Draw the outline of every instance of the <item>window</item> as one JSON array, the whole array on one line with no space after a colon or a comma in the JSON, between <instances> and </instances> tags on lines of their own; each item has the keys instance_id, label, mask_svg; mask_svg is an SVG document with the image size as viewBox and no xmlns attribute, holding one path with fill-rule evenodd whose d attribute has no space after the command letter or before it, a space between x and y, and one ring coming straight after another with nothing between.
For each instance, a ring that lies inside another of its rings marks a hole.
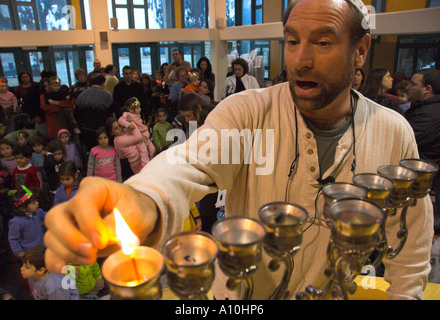
<instances>
[{"instance_id":1,"label":"window","mask_svg":"<svg viewBox=\"0 0 440 320\"><path fill-rule=\"evenodd\" d=\"M427 7L440 7L440 0L427 0Z\"/></svg>"},{"instance_id":2,"label":"window","mask_svg":"<svg viewBox=\"0 0 440 320\"><path fill-rule=\"evenodd\" d=\"M173 12L174 8L173 4L173 0L108 0L109 17L116 17L118 20L118 29L150 29L173 28Z\"/></svg>"},{"instance_id":3,"label":"window","mask_svg":"<svg viewBox=\"0 0 440 320\"><path fill-rule=\"evenodd\" d=\"M1 71L0 75L6 78L10 87L18 86L18 74L16 66L15 57L14 53L0 53L0 63Z\"/></svg>"},{"instance_id":4,"label":"window","mask_svg":"<svg viewBox=\"0 0 440 320\"><path fill-rule=\"evenodd\" d=\"M432 35L402 36L398 36L397 47L397 55L395 71L402 71L410 78L417 70L429 68L440 68L440 34L434 34Z\"/></svg>"},{"instance_id":5,"label":"window","mask_svg":"<svg viewBox=\"0 0 440 320\"><path fill-rule=\"evenodd\" d=\"M263 0L226 0L227 20L227 26L229 27L245 25L262 24L263 22Z\"/></svg>"},{"instance_id":6,"label":"window","mask_svg":"<svg viewBox=\"0 0 440 320\"><path fill-rule=\"evenodd\" d=\"M386 0L372 0L372 7L376 8L375 9L375 13L381 13L386 12Z\"/></svg>"},{"instance_id":7,"label":"window","mask_svg":"<svg viewBox=\"0 0 440 320\"><path fill-rule=\"evenodd\" d=\"M141 43L119 44L112 44L112 50L114 59L113 63L121 76L122 74L122 68L126 65L132 66L133 70L138 70L142 73L146 73L154 76L154 72L159 69L162 64L174 62L171 55L174 49L178 49L182 54L184 60L190 62L192 66L196 66L197 63L201 56L206 56L209 58L210 42L183 42L179 43L175 42L161 42L159 43Z\"/></svg>"},{"instance_id":8,"label":"window","mask_svg":"<svg viewBox=\"0 0 440 320\"><path fill-rule=\"evenodd\" d=\"M0 30L13 30L11 19L11 17L10 10L8 5L1 4L0 7Z\"/></svg>"},{"instance_id":9,"label":"window","mask_svg":"<svg viewBox=\"0 0 440 320\"><path fill-rule=\"evenodd\" d=\"M184 28L206 28L209 26L208 17L209 19L208 8L208 0L184 0L183 3L183 14L182 12L183 17L184 25L183 23Z\"/></svg>"},{"instance_id":10,"label":"window","mask_svg":"<svg viewBox=\"0 0 440 320\"><path fill-rule=\"evenodd\" d=\"M86 24L85 13L88 12L88 4L89 0L80 0L74 1L75 6L72 5L72 0L0 0L0 30L69 30L78 28L75 24L76 20L74 15L80 15L83 27L84 29Z\"/></svg>"},{"instance_id":11,"label":"window","mask_svg":"<svg viewBox=\"0 0 440 320\"><path fill-rule=\"evenodd\" d=\"M14 87L18 85L18 73L22 71L27 71L31 73L34 81L41 81L40 73L44 70L55 70L63 83L69 86L77 82L74 76L74 71L79 68L83 68L87 72L93 71L93 62L94 58L92 46L58 46L56 47L45 47L13 48L0 48L0 76L7 77L9 86Z\"/></svg>"}]
</instances>

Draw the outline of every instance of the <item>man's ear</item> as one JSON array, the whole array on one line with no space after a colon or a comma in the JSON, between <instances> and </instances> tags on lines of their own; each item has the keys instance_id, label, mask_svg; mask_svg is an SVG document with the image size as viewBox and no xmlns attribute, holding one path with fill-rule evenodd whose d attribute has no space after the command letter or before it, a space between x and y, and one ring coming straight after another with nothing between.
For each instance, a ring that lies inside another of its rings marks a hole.
<instances>
[{"instance_id":1,"label":"man's ear","mask_svg":"<svg viewBox=\"0 0 440 320\"><path fill-rule=\"evenodd\" d=\"M428 95L432 94L432 91L433 89L431 85L428 85L424 87L424 93L428 94Z\"/></svg>"},{"instance_id":2,"label":"man's ear","mask_svg":"<svg viewBox=\"0 0 440 320\"><path fill-rule=\"evenodd\" d=\"M361 68L364 64L366 60L371 44L371 35L367 33L361 40L360 39L356 45L355 51L354 62L354 67L357 68Z\"/></svg>"}]
</instances>

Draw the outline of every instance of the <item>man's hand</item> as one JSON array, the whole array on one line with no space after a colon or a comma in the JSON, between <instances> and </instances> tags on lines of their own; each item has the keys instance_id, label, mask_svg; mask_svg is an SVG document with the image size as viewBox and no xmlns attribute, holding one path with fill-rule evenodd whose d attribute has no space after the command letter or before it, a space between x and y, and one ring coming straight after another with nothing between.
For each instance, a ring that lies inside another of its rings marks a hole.
<instances>
[{"instance_id":1,"label":"man's hand","mask_svg":"<svg viewBox=\"0 0 440 320\"><path fill-rule=\"evenodd\" d=\"M76 195L69 201L58 205L51 209L46 216L45 223L48 229L45 235L45 243L47 247L45 259L47 269L53 272L60 273L63 267L69 263L84 265L90 265L96 260L97 256L105 256L119 249L115 233L115 224L113 209L117 207L131 229L140 239L142 244L153 230L158 220L158 211L155 204L150 198L130 187L110 180L96 177L86 177L82 181Z\"/></svg>"}]
</instances>

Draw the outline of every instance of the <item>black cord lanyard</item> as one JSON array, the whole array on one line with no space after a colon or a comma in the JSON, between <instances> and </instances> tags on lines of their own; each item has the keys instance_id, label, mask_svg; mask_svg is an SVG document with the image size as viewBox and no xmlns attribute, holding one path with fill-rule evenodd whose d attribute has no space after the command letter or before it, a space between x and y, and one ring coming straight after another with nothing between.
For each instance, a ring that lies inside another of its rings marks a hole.
<instances>
[{"instance_id":1,"label":"black cord lanyard","mask_svg":"<svg viewBox=\"0 0 440 320\"><path fill-rule=\"evenodd\" d=\"M356 173L356 148L355 143L356 139L355 132L355 122L354 118L357 106L358 101L358 97L351 90L350 94L351 116L351 121L353 140L351 148L352 148L353 160L351 166L351 170L354 176ZM295 157L290 167L285 193L285 202L287 202L288 194L289 187L293 176L295 172L296 166L300 155L298 148L298 128L297 111L295 106ZM335 181L335 175L340 168L345 159L349 155L350 150L348 150L341 161L335 169L326 179L318 178L317 180L322 186L318 192L318 196L323 185ZM315 212L315 219L316 217L316 210Z\"/></svg>"}]
</instances>

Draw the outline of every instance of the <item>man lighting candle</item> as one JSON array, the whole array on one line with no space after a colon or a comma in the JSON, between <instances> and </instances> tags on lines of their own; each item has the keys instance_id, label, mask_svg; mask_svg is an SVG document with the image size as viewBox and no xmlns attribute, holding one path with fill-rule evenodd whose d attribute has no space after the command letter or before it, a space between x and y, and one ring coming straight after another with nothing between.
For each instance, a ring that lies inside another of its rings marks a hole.
<instances>
[{"instance_id":1,"label":"man lighting candle","mask_svg":"<svg viewBox=\"0 0 440 320\"><path fill-rule=\"evenodd\" d=\"M382 107L351 90L355 69L362 66L369 51L371 40L360 0L298 0L289 5L283 22L285 42L284 58L288 72L289 82L263 89L251 90L236 94L222 101L210 114L198 132L210 131L219 133L224 129L274 130L274 139L270 149L274 156L274 171L263 175L256 174L262 163L244 161L243 151L239 163L215 163L199 156L194 163L195 153L208 147L219 155L232 150L233 146L227 148L217 141L198 139L199 134L193 134L185 144L174 147L191 151L185 154L176 165L166 162L166 153L158 155L141 172L122 185L96 178L87 178L83 180L76 196L70 201L52 209L45 220L48 228L45 239L48 248L46 257L50 270L57 270L68 261L92 263L99 254L107 254L111 248L113 207L117 206L142 243L161 246L168 237L181 230L190 206L207 194L227 189L226 215L241 215L258 218L258 209L264 204L275 201L287 201L303 206L313 217L315 196L326 181L351 182L354 174L376 171L380 165L397 164L401 158L418 158L417 146L411 128L404 118L393 111ZM433 229L432 207L429 198L417 202L417 207L410 209L407 218L409 234L405 248L393 261L383 260L386 268L385 278L390 284L387 294L389 299L422 299L427 280ZM320 223L316 222L303 233L303 243L295 258L295 268L289 285L290 299L309 285L323 288L328 280L324 274L327 264L326 251L331 231ZM263 261L255 276L254 299L268 299L281 279L283 270L272 272L266 267L271 259L263 255ZM226 276L217 271L213 291L215 299L238 299L237 295L225 287ZM398 244L399 215L387 219L387 236L392 247ZM241 152L248 146L244 143L239 145ZM255 143L252 148L265 148Z\"/></svg>"}]
</instances>

